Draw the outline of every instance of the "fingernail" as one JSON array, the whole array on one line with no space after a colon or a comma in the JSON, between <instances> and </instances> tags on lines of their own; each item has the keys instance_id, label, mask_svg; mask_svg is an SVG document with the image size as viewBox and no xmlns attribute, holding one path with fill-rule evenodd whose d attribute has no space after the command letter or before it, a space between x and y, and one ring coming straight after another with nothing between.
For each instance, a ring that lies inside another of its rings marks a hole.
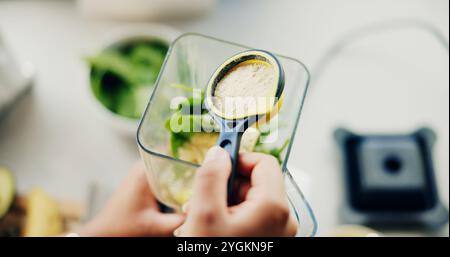
<instances>
[{"instance_id":1,"label":"fingernail","mask_svg":"<svg viewBox=\"0 0 450 257\"><path fill-rule=\"evenodd\" d=\"M186 202L186 203L182 205L181 209L182 213L187 213L188 207L189 202Z\"/></svg>"},{"instance_id":2,"label":"fingernail","mask_svg":"<svg viewBox=\"0 0 450 257\"><path fill-rule=\"evenodd\" d=\"M215 147L210 148L207 153L203 162L204 163L214 161L220 158L221 155L223 150L218 146L213 146Z\"/></svg>"}]
</instances>

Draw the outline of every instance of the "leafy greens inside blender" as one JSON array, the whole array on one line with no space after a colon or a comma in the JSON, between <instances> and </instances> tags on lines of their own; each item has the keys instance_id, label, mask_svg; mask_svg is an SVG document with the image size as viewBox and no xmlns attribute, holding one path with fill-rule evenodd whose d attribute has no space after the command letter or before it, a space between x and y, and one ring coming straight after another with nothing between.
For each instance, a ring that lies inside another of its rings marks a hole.
<instances>
[{"instance_id":1,"label":"leafy greens inside blender","mask_svg":"<svg viewBox=\"0 0 450 257\"><path fill-rule=\"evenodd\" d=\"M94 56L85 58L90 67L91 88L96 98L106 107L113 112L125 117L135 119L139 119L145 108L149 95L158 75L168 49L168 44L158 41L136 41L115 47L110 47Z\"/></svg>"},{"instance_id":2,"label":"leafy greens inside blender","mask_svg":"<svg viewBox=\"0 0 450 257\"><path fill-rule=\"evenodd\" d=\"M193 162L198 164L202 162L205 155L208 149L216 144L219 132L213 132L217 127L206 109L202 107L204 103L204 92L188 98L179 104L171 117L166 120L165 128L170 131L170 148L171 152L174 157ZM282 154L289 142L288 138L280 147L269 147L259 139L269 136L273 130L261 131L254 127L250 127L244 134L242 138L240 151L255 152L259 152L269 154L275 157L281 164L282 160ZM188 86L179 84L171 84L175 88L192 93L194 89ZM177 131L172 130L171 124L174 120L183 127ZM201 132L185 132L190 131L195 127L200 128ZM193 110L201 110L201 112L196 114Z\"/></svg>"}]
</instances>

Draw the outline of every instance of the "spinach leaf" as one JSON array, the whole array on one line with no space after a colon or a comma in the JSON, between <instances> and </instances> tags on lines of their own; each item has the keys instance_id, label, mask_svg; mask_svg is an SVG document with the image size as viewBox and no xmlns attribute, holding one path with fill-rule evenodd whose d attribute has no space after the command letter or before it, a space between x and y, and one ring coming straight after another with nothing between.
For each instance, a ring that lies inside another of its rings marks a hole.
<instances>
[{"instance_id":1,"label":"spinach leaf","mask_svg":"<svg viewBox=\"0 0 450 257\"><path fill-rule=\"evenodd\" d=\"M112 48L101 52L95 56L89 57L85 59L91 68L91 89L96 98L108 109L122 116L134 119L140 118L146 106L149 95L158 75L166 53L168 48L167 44L160 42L143 42L137 41L121 47Z\"/></svg>"}]
</instances>

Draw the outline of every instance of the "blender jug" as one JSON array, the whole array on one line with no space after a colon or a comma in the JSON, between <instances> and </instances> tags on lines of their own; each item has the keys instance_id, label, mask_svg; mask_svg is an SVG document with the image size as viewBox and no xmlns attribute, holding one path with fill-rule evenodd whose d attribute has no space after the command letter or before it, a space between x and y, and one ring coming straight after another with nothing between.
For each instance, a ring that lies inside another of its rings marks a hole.
<instances>
[{"instance_id":1,"label":"blender jug","mask_svg":"<svg viewBox=\"0 0 450 257\"><path fill-rule=\"evenodd\" d=\"M149 180L156 196L160 202L176 210L180 210L182 205L189 200L195 171L199 166L201 156L206 150L201 150L194 145L190 148L198 153L188 155L176 154L173 151L173 143L170 132L167 127L167 122L173 114L172 101L178 97L192 98L192 90L185 90L188 88L204 90L208 81L216 68L225 60L231 56L252 48L197 34L184 34L173 42L168 52L153 92L138 129L137 140L141 156L145 163ZM298 224L297 236L312 236L316 233L317 224L311 208L287 169L289 156L307 89L309 80L309 73L305 66L300 62L292 58L276 55L285 70L285 83L283 104L275 120L265 125L278 127L263 139L259 139L259 149L280 149L278 155L285 181L286 190L291 210ZM212 146L216 141L212 141Z\"/></svg>"}]
</instances>

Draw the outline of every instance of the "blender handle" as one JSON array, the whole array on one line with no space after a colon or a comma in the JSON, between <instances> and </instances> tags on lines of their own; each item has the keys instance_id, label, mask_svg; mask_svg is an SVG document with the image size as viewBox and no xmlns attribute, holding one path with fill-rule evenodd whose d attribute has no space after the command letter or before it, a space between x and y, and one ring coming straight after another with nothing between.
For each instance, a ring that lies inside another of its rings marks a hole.
<instances>
[{"instance_id":1,"label":"blender handle","mask_svg":"<svg viewBox=\"0 0 450 257\"><path fill-rule=\"evenodd\" d=\"M225 131L220 133L220 136L218 140L217 145L227 151L230 156L231 160L232 168L230 176L228 182L227 190L228 198L227 196L228 201L228 205L234 204L234 196L233 192L234 186L234 181L237 174L238 158L239 151L241 138L244 132L237 131L233 131L227 132Z\"/></svg>"}]
</instances>

